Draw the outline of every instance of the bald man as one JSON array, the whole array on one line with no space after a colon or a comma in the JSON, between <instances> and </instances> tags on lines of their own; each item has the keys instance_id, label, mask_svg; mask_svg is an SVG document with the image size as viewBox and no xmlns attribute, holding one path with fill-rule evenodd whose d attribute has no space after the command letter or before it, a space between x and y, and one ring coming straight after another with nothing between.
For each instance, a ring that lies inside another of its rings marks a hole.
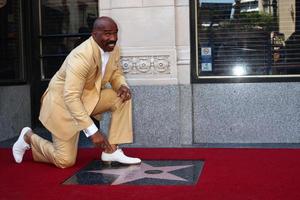
<instances>
[{"instance_id":1,"label":"bald man","mask_svg":"<svg viewBox=\"0 0 300 200\"><path fill-rule=\"evenodd\" d=\"M46 128L51 132L52 138L51 142L40 137L36 134L28 127L23 128L18 139L12 149L14 158L17 163L21 163L24 155L25 151L31 147L34 161L41 162L51 163L60 168L66 168L74 165L76 160L79 136L79 132L83 131L86 136L90 139L95 146L103 149L101 158L105 163L118 162L126 164L137 164L142 163L140 159L126 156L121 149L117 148L119 144L130 143L133 141L132 121L131 94L130 90L125 80L121 67L119 63L120 57L119 49L116 45L118 38L118 28L114 20L108 17L100 17L95 20L92 32L92 36L70 52L60 68L52 78L47 89L41 99L41 107L39 119ZM109 131L108 138L98 130L91 117L99 120L103 112L111 112L111 121Z\"/></svg>"}]
</instances>

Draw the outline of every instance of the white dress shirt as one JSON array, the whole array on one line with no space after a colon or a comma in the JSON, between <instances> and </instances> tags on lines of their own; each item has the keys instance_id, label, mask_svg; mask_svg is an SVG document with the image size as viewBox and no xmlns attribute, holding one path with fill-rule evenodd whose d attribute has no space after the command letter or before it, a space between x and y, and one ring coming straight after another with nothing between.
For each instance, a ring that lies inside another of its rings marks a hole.
<instances>
[{"instance_id":1,"label":"white dress shirt","mask_svg":"<svg viewBox=\"0 0 300 200\"><path fill-rule=\"evenodd\" d=\"M102 79L105 73L106 67L106 66L110 56L110 53L109 52L105 52L99 47L101 55L101 64L102 62L101 69L102 69L101 73ZM89 137L96 133L98 130L97 126L94 124L92 124L92 125L88 127L89 128L83 130L83 131L87 137Z\"/></svg>"}]
</instances>

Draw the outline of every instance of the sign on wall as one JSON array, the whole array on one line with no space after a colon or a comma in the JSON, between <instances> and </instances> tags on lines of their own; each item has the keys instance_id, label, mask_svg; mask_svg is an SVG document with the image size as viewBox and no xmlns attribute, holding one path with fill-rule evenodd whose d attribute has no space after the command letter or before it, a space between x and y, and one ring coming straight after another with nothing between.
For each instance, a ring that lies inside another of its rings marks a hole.
<instances>
[{"instance_id":1,"label":"sign on wall","mask_svg":"<svg viewBox=\"0 0 300 200\"><path fill-rule=\"evenodd\" d=\"M204 71L212 71L212 52L211 47L202 47L201 50L201 70Z\"/></svg>"}]
</instances>

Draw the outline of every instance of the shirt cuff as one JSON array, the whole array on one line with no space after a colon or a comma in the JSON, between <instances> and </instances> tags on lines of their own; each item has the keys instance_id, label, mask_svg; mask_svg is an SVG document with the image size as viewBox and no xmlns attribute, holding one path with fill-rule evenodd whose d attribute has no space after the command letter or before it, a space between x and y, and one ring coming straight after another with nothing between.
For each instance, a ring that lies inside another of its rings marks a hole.
<instances>
[{"instance_id":1,"label":"shirt cuff","mask_svg":"<svg viewBox=\"0 0 300 200\"><path fill-rule=\"evenodd\" d=\"M94 124L91 125L87 128L82 131L85 133L86 137L89 137L96 133L98 130L97 126Z\"/></svg>"}]
</instances>

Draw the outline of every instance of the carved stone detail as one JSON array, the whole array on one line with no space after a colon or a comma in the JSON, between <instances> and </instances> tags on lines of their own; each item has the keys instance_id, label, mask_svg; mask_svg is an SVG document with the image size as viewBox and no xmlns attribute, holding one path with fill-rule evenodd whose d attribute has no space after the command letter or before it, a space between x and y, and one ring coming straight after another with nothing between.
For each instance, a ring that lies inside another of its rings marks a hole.
<instances>
[{"instance_id":1,"label":"carved stone detail","mask_svg":"<svg viewBox=\"0 0 300 200\"><path fill-rule=\"evenodd\" d=\"M120 62L122 67L125 74L135 75L138 74L169 74L171 73L170 68L170 64L169 57L171 56L165 55L161 55L157 56L122 56Z\"/></svg>"}]
</instances>

